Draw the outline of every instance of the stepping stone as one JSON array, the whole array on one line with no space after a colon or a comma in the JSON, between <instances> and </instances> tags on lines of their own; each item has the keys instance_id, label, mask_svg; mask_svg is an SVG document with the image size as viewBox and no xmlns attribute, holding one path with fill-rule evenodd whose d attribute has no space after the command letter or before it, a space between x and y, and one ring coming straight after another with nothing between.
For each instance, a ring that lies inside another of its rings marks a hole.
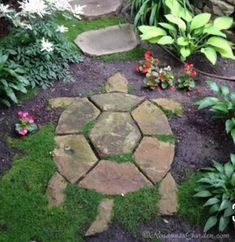
<instances>
[{"instance_id":1,"label":"stepping stone","mask_svg":"<svg viewBox=\"0 0 235 242\"><path fill-rule=\"evenodd\" d=\"M177 202L177 187L176 183L174 179L170 173L167 174L167 175L162 181L160 185L159 191L161 196L161 198L158 205L160 210L160 214L165 215L171 215L177 212L178 203Z\"/></svg>"},{"instance_id":2,"label":"stepping stone","mask_svg":"<svg viewBox=\"0 0 235 242\"><path fill-rule=\"evenodd\" d=\"M55 141L58 147L54 151L54 159L58 170L70 183L74 183L82 177L95 165L98 160L87 141L83 135L69 135L65 136L59 136L55 137Z\"/></svg>"},{"instance_id":3,"label":"stepping stone","mask_svg":"<svg viewBox=\"0 0 235 242\"><path fill-rule=\"evenodd\" d=\"M56 134L68 134L79 133L81 130L82 126L86 124L88 122L95 119L99 116L100 112L91 102L89 102L87 98L83 98L76 102L72 105L67 108L62 114L59 120L59 122L56 130Z\"/></svg>"},{"instance_id":4,"label":"stepping stone","mask_svg":"<svg viewBox=\"0 0 235 242\"><path fill-rule=\"evenodd\" d=\"M136 191L146 186L152 186L152 185L143 174L139 171L135 165L129 162L122 163L118 163L111 161L105 160L101 160L99 163L79 184L80 187L88 189L93 189L101 193L109 195L118 195Z\"/></svg>"},{"instance_id":5,"label":"stepping stone","mask_svg":"<svg viewBox=\"0 0 235 242\"><path fill-rule=\"evenodd\" d=\"M154 99L151 101L157 104L157 106L159 106L164 110L169 111L179 116L181 116L183 113L183 109L182 105L178 102L172 99L164 98L157 98L159 99Z\"/></svg>"},{"instance_id":6,"label":"stepping stone","mask_svg":"<svg viewBox=\"0 0 235 242\"><path fill-rule=\"evenodd\" d=\"M57 98L53 98L49 100L49 106L52 108L66 108L76 102L81 101L81 98L77 97L61 97Z\"/></svg>"},{"instance_id":7,"label":"stepping stone","mask_svg":"<svg viewBox=\"0 0 235 242\"><path fill-rule=\"evenodd\" d=\"M121 24L121 25L113 26L101 29L95 30L91 30L83 33L77 36L75 42L80 49L81 49L83 53L93 56L99 56L116 53L128 51L134 49L139 43L139 42L131 24Z\"/></svg>"},{"instance_id":8,"label":"stepping stone","mask_svg":"<svg viewBox=\"0 0 235 242\"><path fill-rule=\"evenodd\" d=\"M155 183L161 180L167 173L170 169L173 161L174 155L174 150L175 146L172 144L164 142L162 142L155 138L149 137L144 137L141 142L134 154L135 159L136 163L146 176L154 183Z\"/></svg>"},{"instance_id":9,"label":"stepping stone","mask_svg":"<svg viewBox=\"0 0 235 242\"><path fill-rule=\"evenodd\" d=\"M133 110L138 104L144 100L144 98L142 97L138 97L133 95L122 93L106 93L108 94L103 94L92 96L91 99L102 111L122 111L124 112Z\"/></svg>"},{"instance_id":10,"label":"stepping stone","mask_svg":"<svg viewBox=\"0 0 235 242\"><path fill-rule=\"evenodd\" d=\"M86 6L83 10L84 13L81 16L85 19L90 20L94 19L108 15L113 15L117 14L120 10L122 6L123 0L111 0L113 1L107 0L72 0L74 1L70 2L71 6L79 5L84 6L82 5L86 5Z\"/></svg>"},{"instance_id":11,"label":"stepping stone","mask_svg":"<svg viewBox=\"0 0 235 242\"><path fill-rule=\"evenodd\" d=\"M51 207L55 206L57 207L63 204L65 198L64 191L67 185L67 183L65 179L57 172L52 176L52 177L49 182L46 193L48 201L48 206Z\"/></svg>"},{"instance_id":12,"label":"stepping stone","mask_svg":"<svg viewBox=\"0 0 235 242\"><path fill-rule=\"evenodd\" d=\"M153 104L149 101L146 101L143 103L132 112L132 116L139 126L141 130L144 135L154 135L161 134L172 135L172 132L170 127L166 116L162 110L155 105Z\"/></svg>"},{"instance_id":13,"label":"stepping stone","mask_svg":"<svg viewBox=\"0 0 235 242\"><path fill-rule=\"evenodd\" d=\"M119 112L103 112L90 132L89 137L100 156L101 157L105 157L114 155L125 154L131 153L134 149L141 138L141 135L139 130L135 124L129 113Z\"/></svg>"},{"instance_id":14,"label":"stepping stone","mask_svg":"<svg viewBox=\"0 0 235 242\"><path fill-rule=\"evenodd\" d=\"M106 83L105 88L106 92L110 93L113 92L117 92L128 93L128 82L126 78L119 72L109 78Z\"/></svg>"},{"instance_id":15,"label":"stepping stone","mask_svg":"<svg viewBox=\"0 0 235 242\"><path fill-rule=\"evenodd\" d=\"M95 234L103 232L108 229L108 226L111 221L112 217L112 210L114 202L113 199L103 199L99 205L98 208L98 214L95 220L91 225L87 231L85 235L86 236L88 236L95 235Z\"/></svg>"}]
</instances>

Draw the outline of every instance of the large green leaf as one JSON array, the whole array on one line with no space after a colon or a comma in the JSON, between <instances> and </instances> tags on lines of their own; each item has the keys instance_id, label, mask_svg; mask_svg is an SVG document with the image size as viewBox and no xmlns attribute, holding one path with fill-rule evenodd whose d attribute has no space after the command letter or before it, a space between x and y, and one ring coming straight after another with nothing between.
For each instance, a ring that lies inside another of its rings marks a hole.
<instances>
[{"instance_id":1,"label":"large green leaf","mask_svg":"<svg viewBox=\"0 0 235 242\"><path fill-rule=\"evenodd\" d=\"M225 122L225 126L227 134L231 132L231 131L235 126L232 120L228 120Z\"/></svg>"},{"instance_id":2,"label":"large green leaf","mask_svg":"<svg viewBox=\"0 0 235 242\"><path fill-rule=\"evenodd\" d=\"M204 228L204 232L206 232L216 225L216 224L218 220L216 216L211 216L207 221L207 222Z\"/></svg>"},{"instance_id":3,"label":"large green leaf","mask_svg":"<svg viewBox=\"0 0 235 242\"><path fill-rule=\"evenodd\" d=\"M235 154L231 153L233 154L230 154L230 159L233 165L235 166Z\"/></svg>"},{"instance_id":4,"label":"large green leaf","mask_svg":"<svg viewBox=\"0 0 235 242\"><path fill-rule=\"evenodd\" d=\"M212 24L208 24L207 27L204 28L203 31L204 34L208 34L218 36L225 38L226 38L226 34L225 34L213 25Z\"/></svg>"},{"instance_id":5,"label":"large green leaf","mask_svg":"<svg viewBox=\"0 0 235 242\"><path fill-rule=\"evenodd\" d=\"M228 29L232 26L233 22L233 18L225 16L221 16L223 17L219 17L214 20L214 26L220 30Z\"/></svg>"},{"instance_id":6,"label":"large green leaf","mask_svg":"<svg viewBox=\"0 0 235 242\"><path fill-rule=\"evenodd\" d=\"M157 43L161 45L166 45L171 44L175 41L174 40L171 36L164 36L160 38Z\"/></svg>"},{"instance_id":7,"label":"large green leaf","mask_svg":"<svg viewBox=\"0 0 235 242\"><path fill-rule=\"evenodd\" d=\"M220 219L219 224L219 231L222 232L226 229L231 220L230 218L222 216Z\"/></svg>"},{"instance_id":8,"label":"large green leaf","mask_svg":"<svg viewBox=\"0 0 235 242\"><path fill-rule=\"evenodd\" d=\"M207 13L201 13L203 14L199 14L195 16L192 20L190 25L190 29L193 30L200 28L206 25L209 21L211 17L211 14Z\"/></svg>"},{"instance_id":9,"label":"large green leaf","mask_svg":"<svg viewBox=\"0 0 235 242\"><path fill-rule=\"evenodd\" d=\"M216 204L219 202L219 199L215 197L211 198L202 206L208 206Z\"/></svg>"},{"instance_id":10,"label":"large green leaf","mask_svg":"<svg viewBox=\"0 0 235 242\"><path fill-rule=\"evenodd\" d=\"M216 92L217 94L219 91L219 86L215 83L217 82L211 81L207 81L207 83L212 91Z\"/></svg>"},{"instance_id":11,"label":"large green leaf","mask_svg":"<svg viewBox=\"0 0 235 242\"><path fill-rule=\"evenodd\" d=\"M171 24L167 23L161 23L163 22L157 24L160 25L160 26L165 28L166 29L175 33L177 32L176 28Z\"/></svg>"},{"instance_id":12,"label":"large green leaf","mask_svg":"<svg viewBox=\"0 0 235 242\"><path fill-rule=\"evenodd\" d=\"M209 191L203 190L205 191L201 191L195 194L194 197L208 197L212 195Z\"/></svg>"},{"instance_id":13,"label":"large green leaf","mask_svg":"<svg viewBox=\"0 0 235 242\"><path fill-rule=\"evenodd\" d=\"M201 53L203 53L212 64L215 65L217 60L217 55L215 50L213 49L215 48L209 47L205 47L207 48L203 48L201 49Z\"/></svg>"},{"instance_id":14,"label":"large green leaf","mask_svg":"<svg viewBox=\"0 0 235 242\"><path fill-rule=\"evenodd\" d=\"M177 40L177 44L182 46L186 46L190 43L189 42L186 38L181 36L181 38L180 36Z\"/></svg>"},{"instance_id":15,"label":"large green leaf","mask_svg":"<svg viewBox=\"0 0 235 242\"><path fill-rule=\"evenodd\" d=\"M229 162L230 163L226 163L224 166L224 168L226 176L231 177L232 173L233 175L234 169L233 165Z\"/></svg>"},{"instance_id":16,"label":"large green leaf","mask_svg":"<svg viewBox=\"0 0 235 242\"><path fill-rule=\"evenodd\" d=\"M139 27L139 29L143 34L141 35L141 39L144 40L148 40L159 36L163 36L167 34L165 30L161 28L153 26L147 26L143 25Z\"/></svg>"},{"instance_id":17,"label":"large green leaf","mask_svg":"<svg viewBox=\"0 0 235 242\"><path fill-rule=\"evenodd\" d=\"M171 14L167 14L169 15L165 15L166 19L170 22L176 24L179 28L180 29L184 31L186 30L186 25L184 21L182 19Z\"/></svg>"},{"instance_id":18,"label":"large green leaf","mask_svg":"<svg viewBox=\"0 0 235 242\"><path fill-rule=\"evenodd\" d=\"M234 143L235 143L235 129L232 129L231 131L231 135Z\"/></svg>"},{"instance_id":19,"label":"large green leaf","mask_svg":"<svg viewBox=\"0 0 235 242\"><path fill-rule=\"evenodd\" d=\"M219 99L215 97L207 97L197 102L196 104L200 106L198 108L199 110L202 109L215 105L218 101L219 103Z\"/></svg>"},{"instance_id":20,"label":"large green leaf","mask_svg":"<svg viewBox=\"0 0 235 242\"><path fill-rule=\"evenodd\" d=\"M183 57L182 60L186 60L187 57L190 56L191 52L189 48L184 47L183 46L180 50L181 57Z\"/></svg>"}]
</instances>

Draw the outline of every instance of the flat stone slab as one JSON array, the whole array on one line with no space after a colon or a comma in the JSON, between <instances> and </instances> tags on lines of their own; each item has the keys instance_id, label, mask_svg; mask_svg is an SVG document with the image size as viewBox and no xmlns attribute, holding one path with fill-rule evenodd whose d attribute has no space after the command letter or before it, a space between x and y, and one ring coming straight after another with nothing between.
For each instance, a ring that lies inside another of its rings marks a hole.
<instances>
[{"instance_id":1,"label":"flat stone slab","mask_svg":"<svg viewBox=\"0 0 235 242\"><path fill-rule=\"evenodd\" d=\"M159 203L160 214L165 215L171 215L177 212L178 203L177 200L177 187L176 183L174 179L170 173L167 174L167 175L162 181L160 185L159 191L161 196Z\"/></svg>"},{"instance_id":2,"label":"flat stone slab","mask_svg":"<svg viewBox=\"0 0 235 242\"><path fill-rule=\"evenodd\" d=\"M133 192L138 190L146 186L153 186L146 178L137 168L135 165L129 162L121 163L120 164L112 161L105 160L101 160L97 166L81 181L80 180L79 186L83 188L96 190L96 191L104 194L111 195L125 194L129 192Z\"/></svg>"},{"instance_id":3,"label":"flat stone slab","mask_svg":"<svg viewBox=\"0 0 235 242\"><path fill-rule=\"evenodd\" d=\"M108 79L105 85L105 88L106 92L110 93L113 92L117 92L128 93L128 82L126 78L119 72L109 78Z\"/></svg>"},{"instance_id":4,"label":"flat stone slab","mask_svg":"<svg viewBox=\"0 0 235 242\"><path fill-rule=\"evenodd\" d=\"M144 100L144 98L142 97L138 97L133 95L122 93L109 93L105 94L101 94L97 95L91 97L91 100L103 111L122 111L124 112L133 110L138 104Z\"/></svg>"},{"instance_id":5,"label":"flat stone slab","mask_svg":"<svg viewBox=\"0 0 235 242\"><path fill-rule=\"evenodd\" d=\"M86 236L88 236L95 235L95 234L103 232L108 229L108 226L111 221L112 217L112 210L114 202L113 199L107 199L107 198L102 200L98 207L98 214L95 220L91 225L87 231L85 235Z\"/></svg>"},{"instance_id":6,"label":"flat stone slab","mask_svg":"<svg viewBox=\"0 0 235 242\"><path fill-rule=\"evenodd\" d=\"M166 142L162 142L156 139L157 138L148 137L144 137L141 142L134 154L135 159L137 164L139 167L150 180L155 183L161 180L167 173L170 170L172 162L173 162L175 146L172 144Z\"/></svg>"},{"instance_id":7,"label":"flat stone slab","mask_svg":"<svg viewBox=\"0 0 235 242\"><path fill-rule=\"evenodd\" d=\"M67 183L65 179L57 172L56 172L49 181L46 193L48 201L48 207L53 207L53 206L57 207L63 204L65 197L64 190L66 189Z\"/></svg>"},{"instance_id":8,"label":"flat stone slab","mask_svg":"<svg viewBox=\"0 0 235 242\"><path fill-rule=\"evenodd\" d=\"M83 135L68 135L64 136L59 136L55 137L55 141L58 147L54 151L54 158L58 171L71 183L75 183L79 179L85 175L95 164L98 160L87 141Z\"/></svg>"},{"instance_id":9,"label":"flat stone slab","mask_svg":"<svg viewBox=\"0 0 235 242\"><path fill-rule=\"evenodd\" d=\"M131 50L137 46L139 42L137 37L133 29L134 29L132 25L128 24L120 24L122 25L113 26L101 29L84 32L77 36L75 42L80 49L81 49L83 53L93 56L99 56L116 53L123 52ZM112 1L109 2L112 3Z\"/></svg>"},{"instance_id":10,"label":"flat stone slab","mask_svg":"<svg viewBox=\"0 0 235 242\"><path fill-rule=\"evenodd\" d=\"M80 132L83 125L92 120L97 118L99 116L100 112L87 98L83 98L76 102L72 105L67 108L62 114L59 120L58 126L57 126L56 130L56 134L69 134L78 133Z\"/></svg>"},{"instance_id":11,"label":"flat stone slab","mask_svg":"<svg viewBox=\"0 0 235 242\"><path fill-rule=\"evenodd\" d=\"M169 111L179 116L181 116L183 113L183 109L182 105L178 102L172 99L164 98L159 98L157 99L152 99L152 102L156 103L159 106L164 110Z\"/></svg>"},{"instance_id":12,"label":"flat stone slab","mask_svg":"<svg viewBox=\"0 0 235 242\"><path fill-rule=\"evenodd\" d=\"M119 112L103 112L90 132L89 137L96 149L100 156L101 157L107 157L107 156L123 154L131 153L136 146L141 137L140 131L139 130L131 117L129 113Z\"/></svg>"},{"instance_id":13,"label":"flat stone slab","mask_svg":"<svg viewBox=\"0 0 235 242\"><path fill-rule=\"evenodd\" d=\"M151 135L164 134L171 135L172 133L171 129L166 116L162 110L155 105L149 101L146 101L143 103L132 112L132 115L135 120L139 126L141 130L144 135Z\"/></svg>"},{"instance_id":14,"label":"flat stone slab","mask_svg":"<svg viewBox=\"0 0 235 242\"><path fill-rule=\"evenodd\" d=\"M78 5L82 5L80 6L86 5L86 6L83 10L84 13L81 16L82 18L90 20L98 18L103 16L117 14L121 8L122 6L123 0L78 0L73 0L73 1L69 3L73 6Z\"/></svg>"},{"instance_id":15,"label":"flat stone slab","mask_svg":"<svg viewBox=\"0 0 235 242\"><path fill-rule=\"evenodd\" d=\"M52 108L66 108L70 106L71 105L76 102L81 101L81 98L77 97L61 97L57 98L53 98L49 99L49 106Z\"/></svg>"}]
</instances>

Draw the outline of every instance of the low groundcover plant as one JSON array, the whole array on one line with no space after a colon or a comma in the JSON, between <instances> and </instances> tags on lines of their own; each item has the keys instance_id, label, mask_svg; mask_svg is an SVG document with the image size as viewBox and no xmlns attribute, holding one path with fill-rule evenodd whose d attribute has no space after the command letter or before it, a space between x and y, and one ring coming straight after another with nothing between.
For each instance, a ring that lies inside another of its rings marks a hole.
<instances>
[{"instance_id":1,"label":"low groundcover plant","mask_svg":"<svg viewBox=\"0 0 235 242\"><path fill-rule=\"evenodd\" d=\"M19 124L18 122L15 126L15 128L18 134L24 136L29 133L34 131L37 130L37 126L34 121L33 117L27 112L18 111Z\"/></svg>"}]
</instances>

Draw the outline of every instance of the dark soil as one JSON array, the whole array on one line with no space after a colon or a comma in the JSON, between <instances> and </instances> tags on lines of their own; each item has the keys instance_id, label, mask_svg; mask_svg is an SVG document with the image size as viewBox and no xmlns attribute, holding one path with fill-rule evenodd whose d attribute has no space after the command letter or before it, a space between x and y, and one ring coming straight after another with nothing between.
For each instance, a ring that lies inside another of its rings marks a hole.
<instances>
[{"instance_id":1,"label":"dark soil","mask_svg":"<svg viewBox=\"0 0 235 242\"><path fill-rule=\"evenodd\" d=\"M5 171L11 167L11 158L14 152L5 145L5 138L9 136L15 136L14 129L14 125L17 120L17 112L21 110L30 112L35 118L37 124L41 126L47 123L56 123L62 111L61 109L55 110L48 109L48 99L53 97L68 96L86 96L101 92L103 86L107 78L118 71L122 72L127 78L130 85L131 93L141 96L145 96L149 98L167 97L172 98L180 102L184 107L185 111L183 117L173 118L169 121L174 133L180 141L176 146L176 151L172 173L178 183L182 182L187 175L197 170L210 164L212 159L218 160L225 163L229 158L229 154L234 151L234 145L230 136L226 135L224 129L224 122L217 120L212 120L212 115L206 110L202 111L198 111L193 103L203 97L212 94L205 82L206 78L202 76L198 76L197 88L190 93L183 91L150 91L142 87L143 76L134 72L133 67L138 61L114 62L104 63L95 59L85 57L83 63L71 65L71 69L74 74L76 81L73 83L56 82L50 89L44 90L40 90L38 94L26 101L21 105L13 107L8 110L0 107L0 176ZM201 229L193 226L179 217L168 217L169 223L164 222L162 218L157 218L139 227L138 241L123 229L116 225L112 225L109 230L102 234L87 240L88 241L105 242L103 241L122 242L143 241L144 239L142 235L144 231L161 231L161 233L174 233L201 232ZM202 59L196 62L198 67L224 75L235 75L235 62L219 60L217 66L212 68ZM182 66L160 49L155 49L154 52L162 61L172 66L176 72L180 70ZM216 80L219 84L224 83L232 89L235 87L235 82ZM174 241L167 239L160 239L163 241ZM173 240L176 241L186 241L184 240ZM191 241L201 241L199 240L188 240Z\"/></svg>"}]
</instances>

